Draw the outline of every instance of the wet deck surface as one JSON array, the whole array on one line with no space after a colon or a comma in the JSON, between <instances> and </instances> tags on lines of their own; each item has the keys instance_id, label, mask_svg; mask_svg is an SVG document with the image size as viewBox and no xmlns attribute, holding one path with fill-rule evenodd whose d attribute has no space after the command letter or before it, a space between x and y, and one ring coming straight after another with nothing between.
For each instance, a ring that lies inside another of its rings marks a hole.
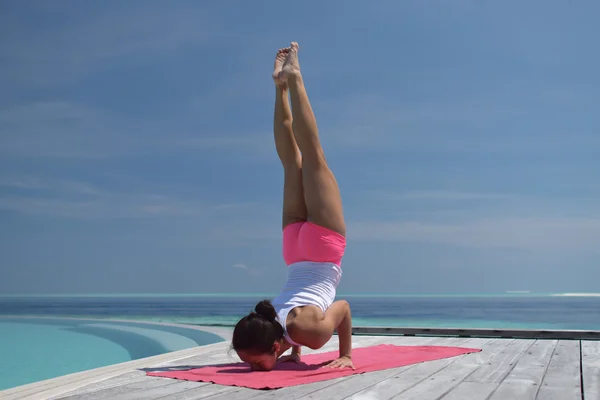
<instances>
[{"instance_id":1,"label":"wet deck surface","mask_svg":"<svg viewBox=\"0 0 600 400\"><path fill-rule=\"evenodd\" d=\"M482 352L391 369L269 391L251 389L146 376L142 368L184 365L203 365L238 361L234 353L228 354L228 342L195 348L65 376L0 392L2 400L21 399L165 399L256 400L279 399L334 399L381 400L387 399L502 400L539 399L544 400L600 400L600 341L587 340L513 339L373 336L353 336L354 348L386 343L400 345L437 345L481 348ZM327 346L317 352L336 350L338 343L335 336ZM304 355L315 352L303 349Z\"/></svg>"}]
</instances>

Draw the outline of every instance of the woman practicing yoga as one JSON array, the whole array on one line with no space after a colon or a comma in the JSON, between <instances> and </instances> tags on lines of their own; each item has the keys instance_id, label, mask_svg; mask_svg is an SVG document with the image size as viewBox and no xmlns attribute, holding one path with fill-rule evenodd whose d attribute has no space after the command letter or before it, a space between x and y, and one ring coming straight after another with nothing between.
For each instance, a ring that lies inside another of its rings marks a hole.
<instances>
[{"instance_id":1,"label":"woman practicing yoga","mask_svg":"<svg viewBox=\"0 0 600 400\"><path fill-rule=\"evenodd\" d=\"M289 269L287 281L279 296L271 302L265 299L256 305L255 311L244 317L236 325L233 333L232 346L242 361L249 363L253 370L271 370L277 362L290 361L300 362L301 346L317 349L325 345L337 329L339 340L339 358L329 363L328 367L347 367L354 368L351 357L351 311L347 301L334 301L336 290L342 274L341 262L346 246L346 229L338 184L327 164L320 141L316 122L303 81L298 60L298 43L292 42L290 48L280 49L277 53L273 75L276 87L276 96L274 114L274 133L276 149L284 169L283 215L283 257ZM291 347L293 354L283 357L279 357Z\"/></svg>"}]
</instances>

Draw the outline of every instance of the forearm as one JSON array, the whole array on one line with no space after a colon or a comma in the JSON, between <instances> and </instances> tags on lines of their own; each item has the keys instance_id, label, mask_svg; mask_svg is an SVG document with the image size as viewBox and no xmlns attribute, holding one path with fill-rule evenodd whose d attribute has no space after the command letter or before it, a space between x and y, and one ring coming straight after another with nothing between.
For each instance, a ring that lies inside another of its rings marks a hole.
<instances>
[{"instance_id":1,"label":"forearm","mask_svg":"<svg viewBox=\"0 0 600 400\"><path fill-rule=\"evenodd\" d=\"M301 355L301 346L293 346L292 349L292 354Z\"/></svg>"},{"instance_id":2,"label":"forearm","mask_svg":"<svg viewBox=\"0 0 600 400\"><path fill-rule=\"evenodd\" d=\"M289 350L292 346L286 343L284 343L279 349L278 354L277 352L277 357L281 357L285 352Z\"/></svg>"},{"instance_id":3,"label":"forearm","mask_svg":"<svg viewBox=\"0 0 600 400\"><path fill-rule=\"evenodd\" d=\"M346 313L344 317L337 328L339 344L339 356L351 358L352 352L352 320L350 306L346 306Z\"/></svg>"}]
</instances>

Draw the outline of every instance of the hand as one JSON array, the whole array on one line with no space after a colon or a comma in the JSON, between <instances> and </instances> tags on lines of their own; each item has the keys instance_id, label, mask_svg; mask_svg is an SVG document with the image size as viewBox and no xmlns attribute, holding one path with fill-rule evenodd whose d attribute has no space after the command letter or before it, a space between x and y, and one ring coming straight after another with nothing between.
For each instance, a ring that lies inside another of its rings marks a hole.
<instances>
[{"instance_id":1,"label":"hand","mask_svg":"<svg viewBox=\"0 0 600 400\"><path fill-rule=\"evenodd\" d=\"M333 361L326 365L326 367L335 368L344 368L348 367L354 369L355 369L351 358L347 356L342 356L337 359Z\"/></svg>"},{"instance_id":2,"label":"hand","mask_svg":"<svg viewBox=\"0 0 600 400\"><path fill-rule=\"evenodd\" d=\"M291 362L300 363L301 359L301 358L300 354L293 353L285 356L281 356L277 361L277 363Z\"/></svg>"}]
</instances>

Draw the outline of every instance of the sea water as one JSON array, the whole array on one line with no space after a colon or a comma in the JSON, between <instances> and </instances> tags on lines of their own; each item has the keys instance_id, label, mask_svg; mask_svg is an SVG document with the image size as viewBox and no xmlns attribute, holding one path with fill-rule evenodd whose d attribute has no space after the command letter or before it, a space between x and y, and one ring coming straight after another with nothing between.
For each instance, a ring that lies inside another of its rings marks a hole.
<instances>
[{"instance_id":1,"label":"sea water","mask_svg":"<svg viewBox=\"0 0 600 400\"><path fill-rule=\"evenodd\" d=\"M345 299L351 304L354 326L468 327L488 328L551 329L574 329L595 330L600 329L600 296L589 295L517 294L483 295L404 295L340 294L337 299ZM0 297L0 315L20 316L25 315L108 318L232 326L240 318L252 310L257 301L266 298L273 298L275 294L163 294L159 295L135 294L119 295L102 295L8 296Z\"/></svg>"}]
</instances>

